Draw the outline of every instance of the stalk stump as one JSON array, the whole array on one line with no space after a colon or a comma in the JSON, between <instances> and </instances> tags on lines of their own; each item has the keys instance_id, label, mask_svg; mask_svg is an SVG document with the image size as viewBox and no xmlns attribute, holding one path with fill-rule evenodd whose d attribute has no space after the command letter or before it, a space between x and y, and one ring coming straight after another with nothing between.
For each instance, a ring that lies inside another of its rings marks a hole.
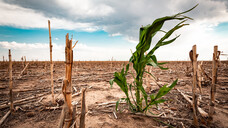
<instances>
[{"instance_id":1,"label":"stalk stump","mask_svg":"<svg viewBox=\"0 0 228 128\"><path fill-rule=\"evenodd\" d=\"M52 101L54 105L55 103L54 92L53 77L53 68L52 53L52 46L53 48L51 37L51 31L50 24L50 20L48 20L49 35L50 46L49 44L50 48L50 64L51 78L51 83L52 97Z\"/></svg>"},{"instance_id":2,"label":"stalk stump","mask_svg":"<svg viewBox=\"0 0 228 128\"><path fill-rule=\"evenodd\" d=\"M12 72L12 60L11 55L11 51L9 48L9 95L10 99L9 97L10 101L10 109L12 113L14 109L13 100L13 93L12 89L13 87Z\"/></svg>"},{"instance_id":3,"label":"stalk stump","mask_svg":"<svg viewBox=\"0 0 228 128\"><path fill-rule=\"evenodd\" d=\"M215 96L216 90L217 74L218 60L219 56L218 51L218 46L214 46L213 60L212 63L212 84L210 90L210 100L209 115L209 124L213 119L213 115L215 111L214 109L215 103Z\"/></svg>"},{"instance_id":4,"label":"stalk stump","mask_svg":"<svg viewBox=\"0 0 228 128\"><path fill-rule=\"evenodd\" d=\"M199 126L198 122L197 113L197 99L196 99L197 97L195 93L196 93L197 79L197 56L196 49L196 45L194 45L192 49L193 53L192 60L193 58L192 62L193 60L193 82L192 91L193 105L192 104L193 110L193 123L195 127L198 127Z\"/></svg>"},{"instance_id":5,"label":"stalk stump","mask_svg":"<svg viewBox=\"0 0 228 128\"><path fill-rule=\"evenodd\" d=\"M72 100L72 69L73 59L72 40L73 39L69 40L69 35L67 32L66 39L65 56L65 64L66 62L65 70L65 80L64 78L63 83L62 92L64 96L64 106L61 114L59 127L62 128L61 126L66 127L64 128L69 128L72 124L74 121L73 115Z\"/></svg>"}]
</instances>

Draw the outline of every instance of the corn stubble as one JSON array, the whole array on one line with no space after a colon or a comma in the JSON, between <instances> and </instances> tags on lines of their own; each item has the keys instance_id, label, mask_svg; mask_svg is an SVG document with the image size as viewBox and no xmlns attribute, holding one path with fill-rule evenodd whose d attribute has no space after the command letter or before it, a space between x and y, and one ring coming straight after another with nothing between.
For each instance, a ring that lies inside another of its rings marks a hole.
<instances>
[{"instance_id":1,"label":"corn stubble","mask_svg":"<svg viewBox=\"0 0 228 128\"><path fill-rule=\"evenodd\" d=\"M183 23L189 19L193 19L182 14L184 14L194 9L197 5L192 8L184 12L171 16L167 16L160 18L157 19L150 25L145 26L140 28L140 33L139 42L137 46L136 45L136 50L132 55L128 63L125 68L123 67L121 71L122 72L115 72L114 75L114 79L109 80L110 81L111 88L114 82L118 85L125 94L127 98L122 98L116 102L116 111L120 102L125 100L129 107L129 109L133 112L144 112L146 113L151 106L154 105L165 102L165 99L162 99L162 96L166 95L176 84L178 80L176 80L169 86L165 85L159 89L158 93L156 94L152 94L148 95L145 90L143 86L143 76L145 72L153 77L155 77L153 75L145 70L145 67L148 66L158 67L162 70L166 70L169 68L165 68L161 66L167 63L158 63L158 62L154 53L158 48L162 46L167 45L175 41L180 35L179 35L174 38L170 40L166 40L176 31L184 26L189 25ZM180 22L175 26L167 32L162 30L162 28L163 24L167 21L171 21L172 20L179 20ZM152 38L159 32L165 33L164 34L164 35L156 44L152 49L151 48L150 50ZM134 69L136 74L131 73L134 80L132 83L128 83L126 77L129 71L129 64L133 65L133 69ZM133 98L132 90L134 90L136 99ZM141 106L143 101L145 102L145 105ZM145 55L145 53L146 52L149 54Z\"/></svg>"}]
</instances>

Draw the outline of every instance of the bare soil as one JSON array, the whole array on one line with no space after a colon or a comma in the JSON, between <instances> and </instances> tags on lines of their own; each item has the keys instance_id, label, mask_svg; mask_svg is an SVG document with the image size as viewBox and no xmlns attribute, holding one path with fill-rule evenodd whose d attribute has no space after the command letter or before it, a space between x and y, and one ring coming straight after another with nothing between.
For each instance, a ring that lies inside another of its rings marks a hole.
<instances>
[{"instance_id":1,"label":"bare soil","mask_svg":"<svg viewBox=\"0 0 228 128\"><path fill-rule=\"evenodd\" d=\"M109 80L112 79L115 71L121 71L124 64L128 62L110 61L106 61L104 62L74 62L73 66L72 83L74 88L72 94L76 94L83 88L87 88L86 93L86 104L87 108L86 121L86 127L91 128L107 128L111 127L118 128L142 128L165 127L171 126L176 127L192 127L191 122L172 119L154 118L142 115L132 114L127 108L126 104L121 104L120 107L121 112L116 112L114 102L126 96L124 94L116 84L111 88L109 84ZM18 76L23 69L23 64L20 62L13 62L13 97L14 101L20 100L34 96L36 98L19 103L14 104L16 111L10 115L0 127L7 128L57 128L61 111L61 107L56 109L47 109L47 107L51 107L62 106L64 102L61 92L62 82L65 76L65 62L54 62L54 78L55 94L57 105L52 104L51 94L50 67L50 62L35 62L29 62L28 68L22 76ZM155 114L164 114L161 116L180 118L193 120L193 113L190 105L180 94L176 89L178 88L187 95L192 96L192 70L190 62L169 62L166 66L170 68L167 70L161 70L157 68L152 68L152 72L158 79L158 84L162 85L171 83L178 78L178 83L175 88L177 88L172 90L164 97L167 101L159 105L158 108L152 106L151 111ZM218 70L218 79L216 89L216 96L215 113L213 121L210 127L221 128L228 128L228 61L222 61ZM0 106L9 104L9 85L8 62L0 62ZM211 81L206 79L202 87L203 91L200 102L200 107L207 112L209 111L209 98ZM206 73L211 77L212 71L212 62L204 62L203 67ZM78 113L77 120L79 120L80 108L80 102L81 96L79 95L71 99L75 102L78 102L77 115ZM151 80L150 81L152 88L151 93L155 93L158 92L159 87ZM1 119L9 110L9 107L1 108L0 115ZM206 127L207 124L201 119L198 113L201 127ZM132 82L131 74L128 77ZM115 117L113 112L116 113L117 119ZM103 103L111 103L109 104L101 104ZM133 70L131 66L130 71Z\"/></svg>"}]
</instances>

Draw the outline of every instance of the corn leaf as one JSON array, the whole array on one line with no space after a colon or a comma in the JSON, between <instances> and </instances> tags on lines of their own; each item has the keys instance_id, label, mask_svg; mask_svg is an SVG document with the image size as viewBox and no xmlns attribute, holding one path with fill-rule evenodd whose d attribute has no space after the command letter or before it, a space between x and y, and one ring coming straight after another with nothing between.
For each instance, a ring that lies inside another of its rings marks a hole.
<instances>
[{"instance_id":1,"label":"corn leaf","mask_svg":"<svg viewBox=\"0 0 228 128\"><path fill-rule=\"evenodd\" d=\"M168 88L167 85L165 85L159 89L159 91L156 96L155 99L161 98L163 96L169 92L177 83L178 79L176 79Z\"/></svg>"}]
</instances>

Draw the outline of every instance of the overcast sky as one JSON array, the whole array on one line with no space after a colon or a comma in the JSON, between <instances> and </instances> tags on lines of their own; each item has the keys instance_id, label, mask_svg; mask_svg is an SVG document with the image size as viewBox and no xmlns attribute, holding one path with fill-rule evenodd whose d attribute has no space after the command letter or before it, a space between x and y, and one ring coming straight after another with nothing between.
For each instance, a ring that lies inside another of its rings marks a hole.
<instances>
[{"instance_id":1,"label":"overcast sky","mask_svg":"<svg viewBox=\"0 0 228 128\"><path fill-rule=\"evenodd\" d=\"M228 53L228 38L227 34L228 30L228 0L47 0L0 0L0 55L8 58L8 49L12 49L12 57L16 60L20 60L21 56L25 56L30 60L49 60L49 49L48 20L51 20L51 27L53 47L53 60L64 60L65 35L68 33L73 37L73 41L80 40L74 50L74 60L110 60L112 57L116 60L128 60L131 55L130 49L134 50L138 42L139 28L152 23L157 18L172 15L189 9L197 4L200 4L194 10L186 14L194 19L187 21L190 25L179 29L174 35L182 34L174 43L160 48L155 53L159 60L189 60L188 53L195 43L197 46L198 60L212 60L213 46L218 44L218 49L224 53ZM173 26L177 22L166 22L163 29L167 30ZM159 35L152 40L152 44L155 44L159 37ZM221 60L227 60L228 56L221 56Z\"/></svg>"}]
</instances>

